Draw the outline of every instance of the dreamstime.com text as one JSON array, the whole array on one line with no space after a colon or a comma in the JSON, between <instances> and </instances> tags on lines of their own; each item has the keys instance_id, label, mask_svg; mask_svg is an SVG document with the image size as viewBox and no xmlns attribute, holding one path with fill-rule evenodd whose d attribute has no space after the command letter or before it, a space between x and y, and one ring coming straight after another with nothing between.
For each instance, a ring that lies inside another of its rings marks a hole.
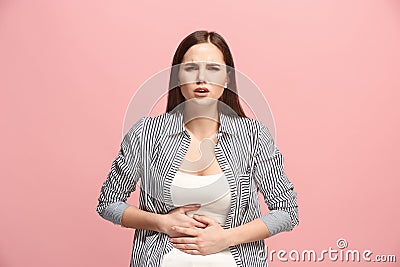
<instances>
[{"instance_id":1,"label":"dreamstime.com text","mask_svg":"<svg viewBox=\"0 0 400 267\"><path fill-rule=\"evenodd\" d=\"M335 262L339 261L344 262L381 262L392 263L396 262L396 255L389 255L375 254L370 250L366 250L360 251L356 249L345 249L348 247L348 243L346 239L341 238L336 241L337 248L330 247L327 249L318 252L312 249L299 251L300 250L293 250L289 251L283 250L268 250L268 247L266 247L266 258L271 262L275 261L288 262L288 261L295 262L319 262L330 261ZM259 258L264 258L262 251L259 251Z\"/></svg>"}]
</instances>

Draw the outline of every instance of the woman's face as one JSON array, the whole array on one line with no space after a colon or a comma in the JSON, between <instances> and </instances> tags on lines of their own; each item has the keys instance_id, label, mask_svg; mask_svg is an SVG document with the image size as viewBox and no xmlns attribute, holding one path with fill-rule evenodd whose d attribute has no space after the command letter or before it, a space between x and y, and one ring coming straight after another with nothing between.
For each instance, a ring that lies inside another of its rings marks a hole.
<instances>
[{"instance_id":1,"label":"woman's face","mask_svg":"<svg viewBox=\"0 0 400 267\"><path fill-rule=\"evenodd\" d=\"M216 46L211 43L200 43L202 44L197 44L191 47L185 54L179 69L179 78L181 91L186 100L196 98L203 98L207 97L215 99L219 99L222 95L228 81L227 76L226 68L222 53Z\"/></svg>"}]
</instances>

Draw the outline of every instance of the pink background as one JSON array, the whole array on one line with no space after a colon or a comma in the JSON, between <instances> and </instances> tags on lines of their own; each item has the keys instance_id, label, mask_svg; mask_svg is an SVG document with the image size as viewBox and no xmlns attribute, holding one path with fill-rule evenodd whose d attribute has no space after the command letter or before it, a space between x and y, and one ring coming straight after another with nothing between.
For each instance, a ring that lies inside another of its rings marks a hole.
<instances>
[{"instance_id":1,"label":"pink background","mask_svg":"<svg viewBox=\"0 0 400 267\"><path fill-rule=\"evenodd\" d=\"M100 188L118 151L125 111L134 92L149 77L170 65L174 51L184 36L198 29L214 30L223 35L231 47L237 68L251 78L265 92L276 121L278 146L284 155L286 171L298 191L300 224L293 232L281 234L266 240L269 249L313 249L317 251L336 247L336 240L343 237L349 242L349 249L370 249L376 254L397 254L397 263L375 264L368 265L398 266L400 260L399 185L400 87L400 1L310 1L98 1L23 1L1 0L0 13L1 162L0 266L129 266L133 231L115 226L99 217L95 209ZM317 263L281 262L274 260L269 266L346 266L367 264L325 261ZM137 204L135 193L128 202Z\"/></svg>"}]
</instances>

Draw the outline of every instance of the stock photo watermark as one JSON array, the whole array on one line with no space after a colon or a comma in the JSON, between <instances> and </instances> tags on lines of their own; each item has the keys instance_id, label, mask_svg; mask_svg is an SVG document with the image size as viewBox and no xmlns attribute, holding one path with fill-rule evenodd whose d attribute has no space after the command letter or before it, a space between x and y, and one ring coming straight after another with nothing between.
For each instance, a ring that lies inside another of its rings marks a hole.
<instances>
[{"instance_id":1,"label":"stock photo watermark","mask_svg":"<svg viewBox=\"0 0 400 267\"><path fill-rule=\"evenodd\" d=\"M271 262L275 261L286 262L325 262L329 261L334 262L351 262L394 263L398 260L395 254L376 254L372 251L368 249L366 250L350 249L348 242L345 238L339 238L336 242L335 248L330 246L326 249L320 250L309 249L303 250L298 250L294 249L289 251L285 250L277 250L271 249L270 251L267 245L266 247L266 251L259 251L258 255L259 259L267 260Z\"/></svg>"}]
</instances>

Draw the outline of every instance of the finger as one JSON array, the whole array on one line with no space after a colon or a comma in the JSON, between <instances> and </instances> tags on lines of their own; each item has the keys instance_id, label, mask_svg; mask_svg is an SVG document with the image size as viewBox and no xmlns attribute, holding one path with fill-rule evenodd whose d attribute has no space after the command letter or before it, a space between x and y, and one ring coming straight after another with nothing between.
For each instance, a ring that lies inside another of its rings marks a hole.
<instances>
[{"instance_id":1,"label":"finger","mask_svg":"<svg viewBox=\"0 0 400 267\"><path fill-rule=\"evenodd\" d=\"M204 228L208 226L207 225L203 223L192 218L191 219L192 226L200 228Z\"/></svg>"},{"instance_id":2,"label":"finger","mask_svg":"<svg viewBox=\"0 0 400 267\"><path fill-rule=\"evenodd\" d=\"M201 253L197 250L191 250L181 249L179 250L188 254L197 255L201 255Z\"/></svg>"},{"instance_id":3,"label":"finger","mask_svg":"<svg viewBox=\"0 0 400 267\"><path fill-rule=\"evenodd\" d=\"M197 204L193 205L189 205L181 207L180 208L184 214L185 213L191 211L198 210L201 206L200 204Z\"/></svg>"},{"instance_id":4,"label":"finger","mask_svg":"<svg viewBox=\"0 0 400 267\"><path fill-rule=\"evenodd\" d=\"M194 244L173 244L173 248L174 247L178 249L185 250L197 250L198 248L198 246Z\"/></svg>"},{"instance_id":5,"label":"finger","mask_svg":"<svg viewBox=\"0 0 400 267\"><path fill-rule=\"evenodd\" d=\"M207 227L207 225L196 221L197 222L192 223L195 225L193 226L199 228L203 229Z\"/></svg>"},{"instance_id":6,"label":"finger","mask_svg":"<svg viewBox=\"0 0 400 267\"><path fill-rule=\"evenodd\" d=\"M218 222L216 222L216 221L208 217L207 216L194 214L193 217L196 220L202 223L209 225L213 225Z\"/></svg>"},{"instance_id":7,"label":"finger","mask_svg":"<svg viewBox=\"0 0 400 267\"><path fill-rule=\"evenodd\" d=\"M173 226L172 229L173 230L177 232L191 236L197 236L198 232L198 230L194 228L190 228L177 226Z\"/></svg>"},{"instance_id":8,"label":"finger","mask_svg":"<svg viewBox=\"0 0 400 267\"><path fill-rule=\"evenodd\" d=\"M196 238L194 237L190 237L184 236L182 237L178 237L170 238L170 242L176 244L196 244Z\"/></svg>"},{"instance_id":9,"label":"finger","mask_svg":"<svg viewBox=\"0 0 400 267\"><path fill-rule=\"evenodd\" d=\"M203 223L197 221L193 219L187 222L181 223L179 225L183 227L192 228L200 228L202 229L207 227L209 225L206 225Z\"/></svg>"}]
</instances>

